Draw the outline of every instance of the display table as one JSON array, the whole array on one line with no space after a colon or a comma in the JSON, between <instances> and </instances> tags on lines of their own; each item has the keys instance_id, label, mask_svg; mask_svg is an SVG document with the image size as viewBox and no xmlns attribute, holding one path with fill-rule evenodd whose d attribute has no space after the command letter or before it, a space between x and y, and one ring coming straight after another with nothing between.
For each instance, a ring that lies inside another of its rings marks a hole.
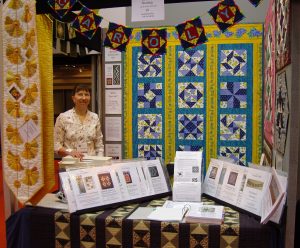
<instances>
[{"instance_id":1,"label":"display table","mask_svg":"<svg viewBox=\"0 0 300 248\"><path fill-rule=\"evenodd\" d=\"M173 222L165 222L142 220L131 220L126 218L139 206L161 206L168 197L139 204L134 204L92 213L80 214L69 214L68 212L56 209L37 207L25 207L14 214L6 221L7 235L7 248L20 247L24 248L77 247L178 247L186 248L189 247L257 247L261 247L265 248L270 247L280 247L279 230L272 225L261 225L258 220L245 214L240 213L226 206L224 224L219 225L192 224ZM204 198L207 203L212 203L212 201Z\"/></svg>"}]
</instances>

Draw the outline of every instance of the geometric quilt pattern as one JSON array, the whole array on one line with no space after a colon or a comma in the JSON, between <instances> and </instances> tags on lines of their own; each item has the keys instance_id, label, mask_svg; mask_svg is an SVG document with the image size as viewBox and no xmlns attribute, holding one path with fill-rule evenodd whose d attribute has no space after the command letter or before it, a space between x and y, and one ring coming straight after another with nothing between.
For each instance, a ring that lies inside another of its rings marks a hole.
<instances>
[{"instance_id":1,"label":"geometric quilt pattern","mask_svg":"<svg viewBox=\"0 0 300 248\"><path fill-rule=\"evenodd\" d=\"M150 247L150 221L144 220L133 220L133 229L132 227L133 235L133 239L132 237L133 243L133 247Z\"/></svg>"},{"instance_id":2,"label":"geometric quilt pattern","mask_svg":"<svg viewBox=\"0 0 300 248\"><path fill-rule=\"evenodd\" d=\"M203 140L204 121L203 116L202 114L179 114L178 117L178 139L191 140Z\"/></svg>"},{"instance_id":3,"label":"geometric quilt pattern","mask_svg":"<svg viewBox=\"0 0 300 248\"><path fill-rule=\"evenodd\" d=\"M175 223L165 222L161 222L161 247L179 247L179 223L173 222Z\"/></svg>"},{"instance_id":4,"label":"geometric quilt pattern","mask_svg":"<svg viewBox=\"0 0 300 248\"><path fill-rule=\"evenodd\" d=\"M190 228L189 239L190 247L208 247L209 239L209 226L207 225L200 224L196 223L192 223L191 225L190 223Z\"/></svg>"},{"instance_id":5,"label":"geometric quilt pattern","mask_svg":"<svg viewBox=\"0 0 300 248\"><path fill-rule=\"evenodd\" d=\"M247 51L245 50L221 50L220 59L220 75L223 76L246 76L247 68Z\"/></svg>"},{"instance_id":6,"label":"geometric quilt pattern","mask_svg":"<svg viewBox=\"0 0 300 248\"><path fill-rule=\"evenodd\" d=\"M203 97L204 91L203 82L195 83L197 82L193 83L178 83L178 108L203 108L204 106L204 101Z\"/></svg>"},{"instance_id":7,"label":"geometric quilt pattern","mask_svg":"<svg viewBox=\"0 0 300 248\"><path fill-rule=\"evenodd\" d=\"M226 146L221 146L220 149L220 154L221 156L229 158L233 160L234 162L234 163L245 166L246 164L246 147L242 147Z\"/></svg>"},{"instance_id":8,"label":"geometric quilt pattern","mask_svg":"<svg viewBox=\"0 0 300 248\"><path fill-rule=\"evenodd\" d=\"M246 108L247 106L247 82L221 82L220 85L220 107L223 108Z\"/></svg>"},{"instance_id":9,"label":"geometric quilt pattern","mask_svg":"<svg viewBox=\"0 0 300 248\"><path fill-rule=\"evenodd\" d=\"M179 145L177 149L177 151L203 151L203 147L198 145Z\"/></svg>"},{"instance_id":10,"label":"geometric quilt pattern","mask_svg":"<svg viewBox=\"0 0 300 248\"><path fill-rule=\"evenodd\" d=\"M138 147L138 157L146 158L148 160L156 159L158 157L162 157L162 147L161 145L147 144L139 144Z\"/></svg>"},{"instance_id":11,"label":"geometric quilt pattern","mask_svg":"<svg viewBox=\"0 0 300 248\"><path fill-rule=\"evenodd\" d=\"M160 114L138 114L138 138L141 139L161 139L162 137L162 115Z\"/></svg>"},{"instance_id":12,"label":"geometric quilt pattern","mask_svg":"<svg viewBox=\"0 0 300 248\"><path fill-rule=\"evenodd\" d=\"M246 115L244 114L221 114L220 117L220 139L222 140L239 141L243 140L242 141L246 140Z\"/></svg>"},{"instance_id":13,"label":"geometric quilt pattern","mask_svg":"<svg viewBox=\"0 0 300 248\"><path fill-rule=\"evenodd\" d=\"M138 54L138 76L139 78L148 77L162 77L162 55L145 55L140 52Z\"/></svg>"},{"instance_id":14,"label":"geometric quilt pattern","mask_svg":"<svg viewBox=\"0 0 300 248\"><path fill-rule=\"evenodd\" d=\"M239 212L236 211L228 207L224 207L224 224L221 225L220 236L220 247L239 247L240 227Z\"/></svg>"},{"instance_id":15,"label":"geometric quilt pattern","mask_svg":"<svg viewBox=\"0 0 300 248\"><path fill-rule=\"evenodd\" d=\"M204 52L203 50L199 50L189 49L191 50L183 51L179 51L178 54L178 75L179 77L192 76L203 76L204 74L204 70L205 66L204 65L205 61Z\"/></svg>"},{"instance_id":16,"label":"geometric quilt pattern","mask_svg":"<svg viewBox=\"0 0 300 248\"><path fill-rule=\"evenodd\" d=\"M80 215L80 238L81 246L84 247L91 247L96 246L96 225L95 220L98 215L99 214L103 212L104 211L90 214L84 214Z\"/></svg>"},{"instance_id":17,"label":"geometric quilt pattern","mask_svg":"<svg viewBox=\"0 0 300 248\"><path fill-rule=\"evenodd\" d=\"M67 212L60 211L56 212L54 217L55 225L55 246L58 247L70 247L71 245L71 239L70 220L70 213L68 212Z\"/></svg>"},{"instance_id":18,"label":"geometric quilt pattern","mask_svg":"<svg viewBox=\"0 0 300 248\"><path fill-rule=\"evenodd\" d=\"M138 86L138 108L162 108L162 84L160 83L139 83Z\"/></svg>"}]
</instances>

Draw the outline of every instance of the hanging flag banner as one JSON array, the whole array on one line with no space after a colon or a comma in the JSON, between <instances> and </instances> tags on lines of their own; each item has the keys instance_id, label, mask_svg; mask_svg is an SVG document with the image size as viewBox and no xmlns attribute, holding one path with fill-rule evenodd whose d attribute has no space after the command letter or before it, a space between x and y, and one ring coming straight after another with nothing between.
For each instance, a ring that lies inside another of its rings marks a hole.
<instances>
[{"instance_id":1,"label":"hanging flag banner","mask_svg":"<svg viewBox=\"0 0 300 248\"><path fill-rule=\"evenodd\" d=\"M261 0L248 0L250 3L256 7L261 3Z\"/></svg>"},{"instance_id":2,"label":"hanging flag banner","mask_svg":"<svg viewBox=\"0 0 300 248\"><path fill-rule=\"evenodd\" d=\"M230 27L231 27L240 21L244 18L244 15L240 12L239 8L235 3L233 0L224 0L223 2L219 3L214 7L209 10L208 12L212 17L214 21L222 32L224 32Z\"/></svg>"},{"instance_id":3,"label":"hanging flag banner","mask_svg":"<svg viewBox=\"0 0 300 248\"><path fill-rule=\"evenodd\" d=\"M206 42L207 40L203 26L200 17L197 17L193 19L180 24L176 26L176 29L179 35L180 43L181 41L181 46L185 49L199 45Z\"/></svg>"},{"instance_id":4,"label":"hanging flag banner","mask_svg":"<svg viewBox=\"0 0 300 248\"><path fill-rule=\"evenodd\" d=\"M99 16L93 11L84 6L83 6L80 12L71 25L77 31L88 38L88 39L92 39L92 38L99 27L100 24L103 18L104 17Z\"/></svg>"},{"instance_id":5,"label":"hanging flag banner","mask_svg":"<svg viewBox=\"0 0 300 248\"><path fill-rule=\"evenodd\" d=\"M77 2L77 0L48 0L48 3L51 8L52 9L53 9L60 18L63 18L73 7Z\"/></svg>"},{"instance_id":6,"label":"hanging flag banner","mask_svg":"<svg viewBox=\"0 0 300 248\"><path fill-rule=\"evenodd\" d=\"M166 53L166 48L167 42L166 38L167 32L166 34L166 29L152 29L150 30L142 30L142 38L141 42L142 44L142 53L145 54L152 54L150 55L162 54Z\"/></svg>"},{"instance_id":7,"label":"hanging flag banner","mask_svg":"<svg viewBox=\"0 0 300 248\"><path fill-rule=\"evenodd\" d=\"M104 46L110 47L111 48L115 50L121 51L121 52L126 50L126 47L130 39L130 36L132 32L132 28L125 27L125 26L110 22L109 25L108 30L106 34L106 37L104 41Z\"/></svg>"}]
</instances>

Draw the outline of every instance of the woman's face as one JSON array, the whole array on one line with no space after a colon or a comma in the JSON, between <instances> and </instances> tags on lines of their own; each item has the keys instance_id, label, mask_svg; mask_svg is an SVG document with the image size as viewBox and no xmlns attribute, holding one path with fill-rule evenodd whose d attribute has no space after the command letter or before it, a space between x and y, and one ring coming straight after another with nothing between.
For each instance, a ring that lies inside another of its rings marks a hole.
<instances>
[{"instance_id":1,"label":"woman's face","mask_svg":"<svg viewBox=\"0 0 300 248\"><path fill-rule=\"evenodd\" d=\"M79 108L83 108L87 109L90 102L91 97L89 91L81 90L77 92L72 97L72 99L74 103L75 107Z\"/></svg>"}]
</instances>

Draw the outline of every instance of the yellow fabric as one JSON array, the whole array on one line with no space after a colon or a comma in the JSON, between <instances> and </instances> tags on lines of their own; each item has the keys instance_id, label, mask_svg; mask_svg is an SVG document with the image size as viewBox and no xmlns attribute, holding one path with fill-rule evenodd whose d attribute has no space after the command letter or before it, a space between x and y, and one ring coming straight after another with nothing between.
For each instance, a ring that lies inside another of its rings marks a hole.
<instances>
[{"instance_id":1,"label":"yellow fabric","mask_svg":"<svg viewBox=\"0 0 300 248\"><path fill-rule=\"evenodd\" d=\"M42 114L43 118L42 123L43 149L44 182L44 186L31 200L32 203L36 203L47 193L52 189L55 184L54 158L53 129L54 118L53 115L54 112L53 107L53 62L52 39L52 21L45 15L36 15L36 22L38 45L39 62L40 72L41 92Z\"/></svg>"}]
</instances>

